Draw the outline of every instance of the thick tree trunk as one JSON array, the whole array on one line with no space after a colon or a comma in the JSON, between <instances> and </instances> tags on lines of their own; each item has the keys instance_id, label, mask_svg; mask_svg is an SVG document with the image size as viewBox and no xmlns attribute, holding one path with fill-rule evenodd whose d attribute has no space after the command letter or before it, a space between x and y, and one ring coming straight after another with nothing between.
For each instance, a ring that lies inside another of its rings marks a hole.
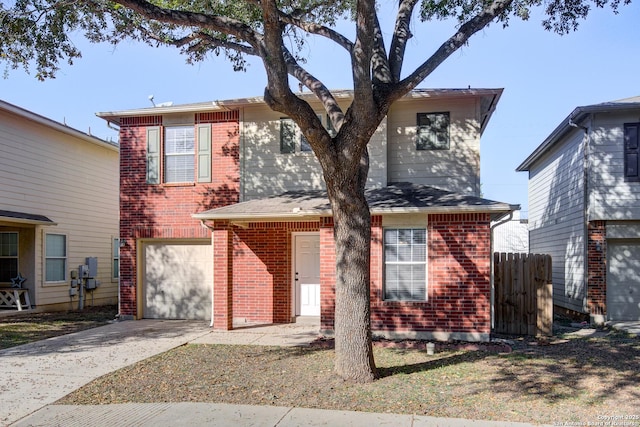
<instances>
[{"instance_id":1,"label":"thick tree trunk","mask_svg":"<svg viewBox=\"0 0 640 427\"><path fill-rule=\"evenodd\" d=\"M370 248L371 224L369 208L364 196L364 186L356 182L342 182L328 187L334 216L334 232L336 248L336 290L335 313L335 365L336 373L345 380L357 382L369 382L375 379L376 371L372 350L370 310ZM363 176L354 179L366 180L366 171Z\"/></svg>"}]
</instances>

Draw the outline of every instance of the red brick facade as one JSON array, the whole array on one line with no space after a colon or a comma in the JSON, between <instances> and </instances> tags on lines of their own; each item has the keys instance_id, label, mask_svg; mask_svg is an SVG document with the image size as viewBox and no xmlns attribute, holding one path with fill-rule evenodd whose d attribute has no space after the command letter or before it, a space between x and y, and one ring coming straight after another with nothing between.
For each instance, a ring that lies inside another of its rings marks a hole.
<instances>
[{"instance_id":1,"label":"red brick facade","mask_svg":"<svg viewBox=\"0 0 640 427\"><path fill-rule=\"evenodd\" d=\"M372 289L372 329L404 334L419 332L469 334L489 334L491 325L490 302L490 218L488 214L441 214L428 216L427 223L428 255L427 302L403 302L383 300L383 265L382 229L380 223L372 233Z\"/></svg>"},{"instance_id":2,"label":"red brick facade","mask_svg":"<svg viewBox=\"0 0 640 427\"><path fill-rule=\"evenodd\" d=\"M196 124L212 123L212 183L160 184L154 185L146 183L146 130L148 126L162 126L162 116L123 118L120 124L120 236L121 240L120 261L120 311L123 316L140 317L137 287L137 239L210 239L210 231L190 216L194 213L238 202L239 197L239 116L237 111L200 114L193 117Z\"/></svg>"},{"instance_id":3,"label":"red brick facade","mask_svg":"<svg viewBox=\"0 0 640 427\"><path fill-rule=\"evenodd\" d=\"M436 336L452 333L467 337L488 337L490 330L490 220L489 214L470 214L448 215L430 215L426 221L429 247L428 266L428 300L424 302L383 301L383 265L382 216L372 216L371 289L372 326L374 330L394 334L432 333ZM320 235L321 319L321 331L333 331L335 296L335 253L332 218L321 218L319 222L252 223L246 228L229 227L226 223L217 224L214 239L214 253L216 265L215 287L214 328L226 329L231 328L233 319L244 318L251 322L285 323L291 321L293 297L291 283L292 233L302 231L318 231Z\"/></svg>"},{"instance_id":4,"label":"red brick facade","mask_svg":"<svg viewBox=\"0 0 640 427\"><path fill-rule=\"evenodd\" d=\"M607 250L606 237L606 221L593 221L588 224L588 230L587 261L588 265L587 296L587 307L589 315L602 316L606 316L606 274L607 270L606 257Z\"/></svg>"},{"instance_id":5,"label":"red brick facade","mask_svg":"<svg viewBox=\"0 0 640 427\"><path fill-rule=\"evenodd\" d=\"M224 221L209 222L208 228L192 218L191 214L239 202L239 114L235 112L197 114L194 118L194 124L212 123L212 183L160 184L151 185L146 183L146 126L163 126L161 116L122 119L120 134L121 178L120 235L122 242L120 257L120 311L123 316L141 317L141 292L136 273L140 239L213 239L214 275L214 327L218 329L232 329L234 320L267 323L286 323L291 321L294 310L292 278L293 234L299 232L316 232L320 234L321 330L333 330L335 299L335 248L332 217L325 217L311 221L256 222L239 227ZM371 314L373 330L395 334L429 333L460 334L467 336L488 336L490 332L490 218L488 214L439 214L425 216L428 240L427 300L423 302L384 301L383 297L384 275L383 221L381 216L372 216L371 279Z\"/></svg>"}]
</instances>

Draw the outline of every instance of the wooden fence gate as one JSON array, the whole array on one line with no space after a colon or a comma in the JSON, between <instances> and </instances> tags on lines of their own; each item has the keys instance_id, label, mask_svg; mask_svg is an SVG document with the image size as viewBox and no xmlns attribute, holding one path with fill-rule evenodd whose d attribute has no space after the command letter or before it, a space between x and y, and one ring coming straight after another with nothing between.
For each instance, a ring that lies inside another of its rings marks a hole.
<instances>
[{"instance_id":1,"label":"wooden fence gate","mask_svg":"<svg viewBox=\"0 0 640 427\"><path fill-rule=\"evenodd\" d=\"M550 255L508 253L494 253L494 332L498 333L535 336L539 335L552 336L553 311L552 264Z\"/></svg>"}]
</instances>

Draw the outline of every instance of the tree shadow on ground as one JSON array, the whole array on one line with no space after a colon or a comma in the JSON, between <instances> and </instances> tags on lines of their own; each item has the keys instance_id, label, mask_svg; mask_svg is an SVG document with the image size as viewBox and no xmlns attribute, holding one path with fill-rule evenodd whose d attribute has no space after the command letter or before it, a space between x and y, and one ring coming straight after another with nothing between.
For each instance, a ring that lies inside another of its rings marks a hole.
<instances>
[{"instance_id":1,"label":"tree shadow on ground","mask_svg":"<svg viewBox=\"0 0 640 427\"><path fill-rule=\"evenodd\" d=\"M640 401L640 339L615 332L611 332L606 335L582 338L565 339L556 337L547 342L534 342L509 354L496 359L496 363L499 367L497 376L491 380L491 384L499 390L509 390L525 395L541 398L552 404L562 401L576 399L590 405L597 404L613 396L628 401Z\"/></svg>"}]
</instances>

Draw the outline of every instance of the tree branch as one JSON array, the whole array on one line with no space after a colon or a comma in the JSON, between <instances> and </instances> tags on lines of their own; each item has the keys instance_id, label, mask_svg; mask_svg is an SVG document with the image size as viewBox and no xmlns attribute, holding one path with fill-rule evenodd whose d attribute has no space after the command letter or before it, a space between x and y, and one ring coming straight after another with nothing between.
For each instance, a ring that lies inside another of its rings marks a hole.
<instances>
[{"instance_id":1,"label":"tree branch","mask_svg":"<svg viewBox=\"0 0 640 427\"><path fill-rule=\"evenodd\" d=\"M373 100L371 72L371 63L374 47L374 34L371 34L369 29L375 26L375 18L376 14L374 1L364 0L357 1L356 16L356 41L353 48L351 57L352 67L352 76L354 84L355 97L354 98L354 106L359 111L368 111Z\"/></svg>"},{"instance_id":2,"label":"tree branch","mask_svg":"<svg viewBox=\"0 0 640 427\"><path fill-rule=\"evenodd\" d=\"M374 86L381 83L384 85L389 85L395 82L391 73L384 43L384 38L377 15L378 14L374 14L373 22L374 20L373 34L374 32L373 42L372 69Z\"/></svg>"},{"instance_id":3,"label":"tree branch","mask_svg":"<svg viewBox=\"0 0 640 427\"><path fill-rule=\"evenodd\" d=\"M401 81L397 85L389 96L389 102L393 102L413 89L441 64L454 52L466 43L470 37L491 23L497 17L507 10L514 0L495 0L490 4L481 12L462 25L457 32L440 46L436 52L422 64L411 74Z\"/></svg>"},{"instance_id":4,"label":"tree branch","mask_svg":"<svg viewBox=\"0 0 640 427\"><path fill-rule=\"evenodd\" d=\"M397 15L394 33L390 48L390 56L389 60L391 72L395 82L400 80L407 42L412 36L410 29L410 23L413 12L418 0L401 0Z\"/></svg>"},{"instance_id":5,"label":"tree branch","mask_svg":"<svg viewBox=\"0 0 640 427\"><path fill-rule=\"evenodd\" d=\"M259 45L260 35L249 26L240 21L223 16L209 15L200 13L161 8L144 0L113 0L118 4L133 10L146 18L166 23L187 27L193 27L195 26L209 29L223 33L232 35L241 40L245 41L255 48Z\"/></svg>"},{"instance_id":6,"label":"tree branch","mask_svg":"<svg viewBox=\"0 0 640 427\"><path fill-rule=\"evenodd\" d=\"M353 48L353 44L350 40L331 28L311 22L307 22L282 12L281 11L280 19L284 22L300 29L308 33L318 35L329 39L342 47L350 53Z\"/></svg>"},{"instance_id":7,"label":"tree branch","mask_svg":"<svg viewBox=\"0 0 640 427\"><path fill-rule=\"evenodd\" d=\"M288 73L294 77L312 92L322 103L332 123L335 130L339 131L344 120L344 114L330 90L318 79L302 67L298 63L290 52L286 51L284 56L288 66Z\"/></svg>"},{"instance_id":8,"label":"tree branch","mask_svg":"<svg viewBox=\"0 0 640 427\"><path fill-rule=\"evenodd\" d=\"M162 37L151 31L141 28L140 30L150 39L156 40L157 42L170 45L181 48L187 45L192 45L187 48L187 51L196 51L200 45L207 44L216 47L232 50L249 55L258 56L257 51L251 46L225 40L223 40L202 32L195 32L180 38L173 38L169 39Z\"/></svg>"}]
</instances>

